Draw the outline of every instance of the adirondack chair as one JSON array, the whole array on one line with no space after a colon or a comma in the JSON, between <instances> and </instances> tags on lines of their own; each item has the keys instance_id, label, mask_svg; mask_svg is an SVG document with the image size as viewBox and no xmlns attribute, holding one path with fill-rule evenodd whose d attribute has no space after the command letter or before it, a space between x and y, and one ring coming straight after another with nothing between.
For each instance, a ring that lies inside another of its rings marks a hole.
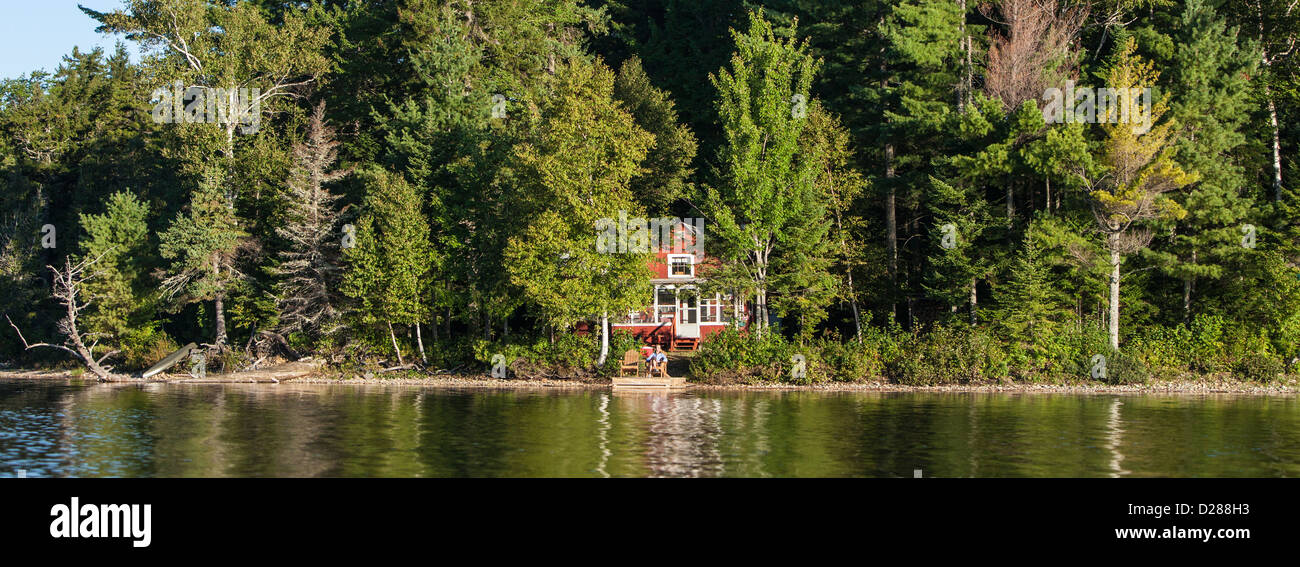
<instances>
[{"instance_id":1,"label":"adirondack chair","mask_svg":"<svg viewBox=\"0 0 1300 567\"><path fill-rule=\"evenodd\" d=\"M626 376L626 372L630 370L634 376L639 377L640 373L639 365L641 360L639 350L635 349L630 349L623 354L620 369L620 377Z\"/></svg>"}]
</instances>

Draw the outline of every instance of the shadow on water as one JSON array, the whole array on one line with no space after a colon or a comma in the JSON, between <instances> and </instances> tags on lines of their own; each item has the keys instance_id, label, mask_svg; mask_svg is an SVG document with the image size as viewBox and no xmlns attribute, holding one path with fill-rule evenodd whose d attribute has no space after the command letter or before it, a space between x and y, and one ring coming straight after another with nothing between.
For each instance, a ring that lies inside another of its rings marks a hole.
<instances>
[{"instance_id":1,"label":"shadow on water","mask_svg":"<svg viewBox=\"0 0 1300 567\"><path fill-rule=\"evenodd\" d=\"M624 477L911 476L917 468L927 477L1084 476L1296 476L1300 471L1300 403L1293 397L819 392L747 392L613 393L607 390L457 390L409 386L96 384L0 381L0 475L170 477L203 476L411 476L434 477L556 476Z\"/></svg>"}]
</instances>

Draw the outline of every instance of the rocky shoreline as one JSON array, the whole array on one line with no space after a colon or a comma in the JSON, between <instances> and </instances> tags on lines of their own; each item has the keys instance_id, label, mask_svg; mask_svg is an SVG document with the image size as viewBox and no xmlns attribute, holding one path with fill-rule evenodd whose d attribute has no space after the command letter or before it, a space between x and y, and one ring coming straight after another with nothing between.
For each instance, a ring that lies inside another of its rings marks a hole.
<instances>
[{"instance_id":1,"label":"rocky shoreline","mask_svg":"<svg viewBox=\"0 0 1300 567\"><path fill-rule=\"evenodd\" d=\"M803 391L832 392L1032 394L1037 393L1092 394L1216 394L1291 395L1300 393L1300 383L1292 376L1271 384L1264 384L1221 377L1204 377L1190 380L1155 380L1141 385L1116 385L1092 383L1035 383L951 384L927 386L910 386L880 380L868 382L828 382L805 385L771 382L747 384L718 384L692 383L688 390L707 391ZM242 373L235 375L214 375L202 380L178 377L167 377L118 383L225 384L254 383L264 384L285 383L324 385L391 385L452 388L497 389L601 389L610 387L610 382L545 379L495 379L485 375L453 374L412 375L405 374L340 377L320 372L280 379L267 378L277 374L273 371L258 373ZM90 380L58 370L0 370L0 379L28 380Z\"/></svg>"}]
</instances>

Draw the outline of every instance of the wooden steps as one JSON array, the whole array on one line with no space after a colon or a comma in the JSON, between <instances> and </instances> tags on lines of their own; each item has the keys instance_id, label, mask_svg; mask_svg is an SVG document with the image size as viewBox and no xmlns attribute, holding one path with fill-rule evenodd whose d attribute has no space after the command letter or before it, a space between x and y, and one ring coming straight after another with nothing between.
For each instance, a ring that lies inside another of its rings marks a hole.
<instances>
[{"instance_id":1,"label":"wooden steps","mask_svg":"<svg viewBox=\"0 0 1300 567\"><path fill-rule=\"evenodd\" d=\"M684 350L693 351L697 349L699 344L699 338L694 338L674 337L670 346L670 350L673 351Z\"/></svg>"}]
</instances>

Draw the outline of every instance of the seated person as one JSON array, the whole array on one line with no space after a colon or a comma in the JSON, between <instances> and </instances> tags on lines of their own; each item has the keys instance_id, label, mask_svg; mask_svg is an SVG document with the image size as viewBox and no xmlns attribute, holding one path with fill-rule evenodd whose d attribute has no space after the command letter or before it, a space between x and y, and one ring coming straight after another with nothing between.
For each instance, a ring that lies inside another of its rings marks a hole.
<instances>
[{"instance_id":1,"label":"seated person","mask_svg":"<svg viewBox=\"0 0 1300 567\"><path fill-rule=\"evenodd\" d=\"M665 369L666 361L666 356L660 346L655 346L654 351L649 354L646 359L650 375L653 375L656 371L661 375L666 375Z\"/></svg>"}]
</instances>

